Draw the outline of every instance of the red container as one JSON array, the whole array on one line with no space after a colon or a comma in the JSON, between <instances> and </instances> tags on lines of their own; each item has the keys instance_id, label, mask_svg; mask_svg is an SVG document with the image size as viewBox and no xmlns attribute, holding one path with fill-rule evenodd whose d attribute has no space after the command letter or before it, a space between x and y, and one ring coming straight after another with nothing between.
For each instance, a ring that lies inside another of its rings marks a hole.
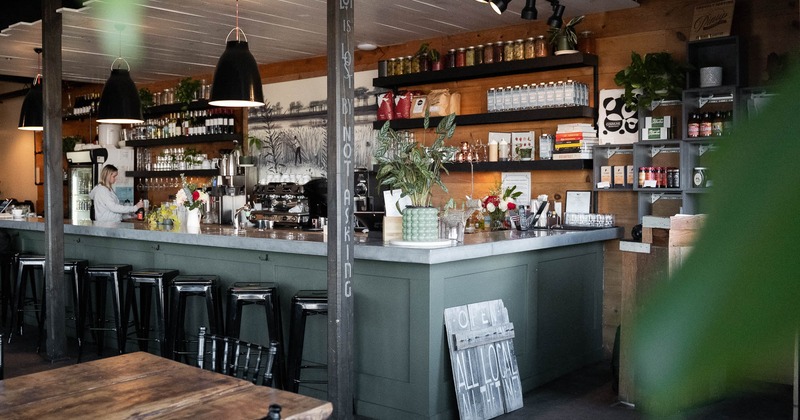
<instances>
[{"instance_id":1,"label":"red container","mask_svg":"<svg viewBox=\"0 0 800 420\"><path fill-rule=\"evenodd\" d=\"M392 120L394 116L394 106L395 106L393 93L389 91L378 96L378 110L377 119L381 121Z\"/></svg>"}]
</instances>

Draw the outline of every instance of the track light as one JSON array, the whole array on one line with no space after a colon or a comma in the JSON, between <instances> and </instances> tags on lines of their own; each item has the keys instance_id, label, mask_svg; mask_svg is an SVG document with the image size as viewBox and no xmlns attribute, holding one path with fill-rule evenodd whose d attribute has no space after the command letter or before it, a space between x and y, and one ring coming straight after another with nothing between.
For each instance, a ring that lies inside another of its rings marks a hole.
<instances>
[{"instance_id":1,"label":"track light","mask_svg":"<svg viewBox=\"0 0 800 420\"><path fill-rule=\"evenodd\" d=\"M564 24L562 19L565 9L564 5L560 5L558 0L550 0L552 5L553 13L551 17L549 18L547 23L550 27L555 29L559 28Z\"/></svg>"},{"instance_id":2,"label":"track light","mask_svg":"<svg viewBox=\"0 0 800 420\"><path fill-rule=\"evenodd\" d=\"M535 4L537 2L534 0L526 0L526 4L521 13L521 18L528 20L536 20L538 15Z\"/></svg>"},{"instance_id":3,"label":"track light","mask_svg":"<svg viewBox=\"0 0 800 420\"><path fill-rule=\"evenodd\" d=\"M491 0L491 4L490 2L492 8L496 13L501 14L505 11L508 5L512 0Z\"/></svg>"}]
</instances>

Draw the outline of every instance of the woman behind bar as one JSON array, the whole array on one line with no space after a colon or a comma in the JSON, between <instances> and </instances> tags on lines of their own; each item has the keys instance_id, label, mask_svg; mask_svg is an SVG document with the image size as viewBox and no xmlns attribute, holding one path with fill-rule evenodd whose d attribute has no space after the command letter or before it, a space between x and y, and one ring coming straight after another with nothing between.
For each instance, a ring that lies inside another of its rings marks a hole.
<instances>
[{"instance_id":1,"label":"woman behind bar","mask_svg":"<svg viewBox=\"0 0 800 420\"><path fill-rule=\"evenodd\" d=\"M116 181L118 174L118 169L113 165L108 164L102 168L100 176L100 182L92 190L89 195L94 202L94 220L100 222L121 222L123 214L134 213L144 206L141 200L134 205L126 205L120 204L119 199L113 190L112 186Z\"/></svg>"}]
</instances>

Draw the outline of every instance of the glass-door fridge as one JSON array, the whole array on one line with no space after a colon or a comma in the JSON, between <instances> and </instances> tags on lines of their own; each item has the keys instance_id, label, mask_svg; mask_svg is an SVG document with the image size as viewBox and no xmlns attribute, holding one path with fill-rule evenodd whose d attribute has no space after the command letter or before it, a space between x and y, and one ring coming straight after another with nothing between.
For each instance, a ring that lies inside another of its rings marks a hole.
<instances>
[{"instance_id":1,"label":"glass-door fridge","mask_svg":"<svg viewBox=\"0 0 800 420\"><path fill-rule=\"evenodd\" d=\"M67 153L68 166L69 170L70 212L71 220L73 224L91 224L91 215L92 201L89 194L93 187L98 183L100 169L106 161L108 157L107 149L101 148L90 149Z\"/></svg>"}]
</instances>

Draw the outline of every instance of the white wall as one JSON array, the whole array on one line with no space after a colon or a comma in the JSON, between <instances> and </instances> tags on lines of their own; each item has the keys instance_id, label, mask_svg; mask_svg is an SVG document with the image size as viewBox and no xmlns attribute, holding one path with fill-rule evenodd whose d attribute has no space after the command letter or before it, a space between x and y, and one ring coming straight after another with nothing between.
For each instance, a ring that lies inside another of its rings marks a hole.
<instances>
[{"instance_id":1,"label":"white wall","mask_svg":"<svg viewBox=\"0 0 800 420\"><path fill-rule=\"evenodd\" d=\"M0 198L13 197L20 201L29 200L36 202L37 196L37 191L34 179L34 136L33 132L17 130L19 115L24 97L20 97L12 99L5 100L0 103Z\"/></svg>"}]
</instances>

